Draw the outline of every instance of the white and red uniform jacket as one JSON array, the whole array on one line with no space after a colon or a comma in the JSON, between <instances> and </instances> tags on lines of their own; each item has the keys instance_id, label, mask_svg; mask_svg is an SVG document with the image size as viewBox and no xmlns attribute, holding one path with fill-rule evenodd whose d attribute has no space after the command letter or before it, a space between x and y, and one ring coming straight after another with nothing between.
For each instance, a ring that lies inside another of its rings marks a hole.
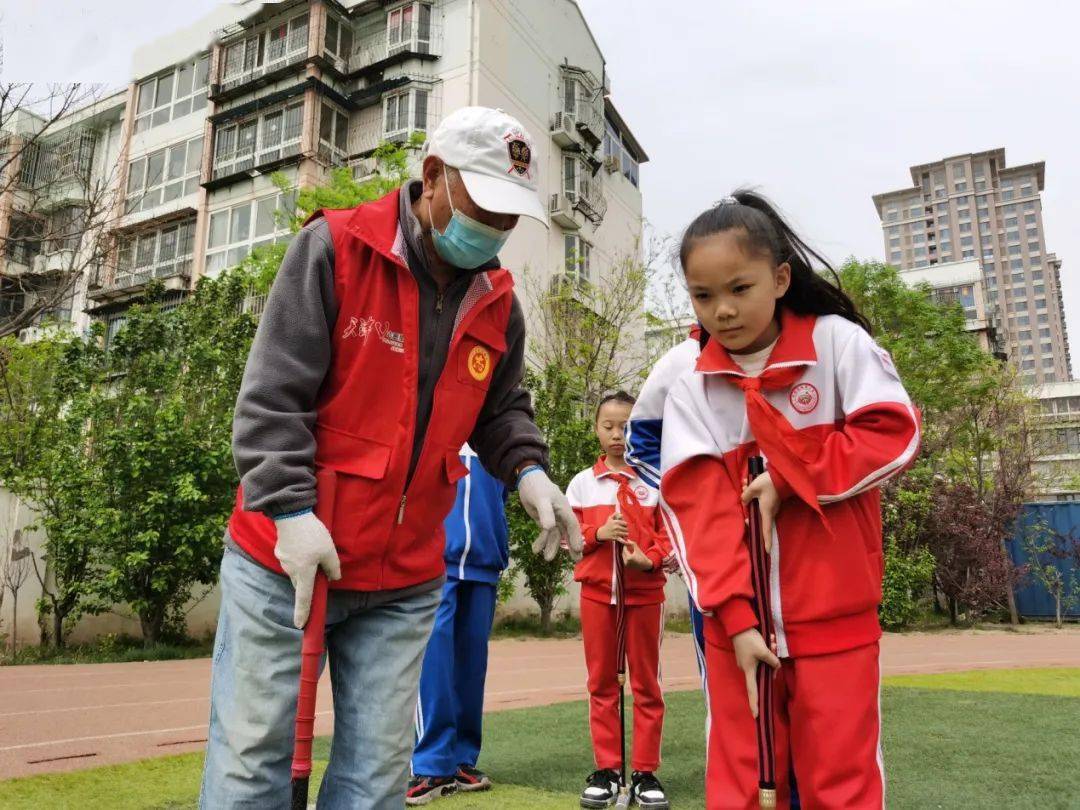
<instances>
[{"instance_id":1,"label":"white and red uniform jacket","mask_svg":"<svg viewBox=\"0 0 1080 810\"><path fill-rule=\"evenodd\" d=\"M877 617L883 570L879 484L915 460L920 440L920 418L903 387L889 355L859 326L839 316L803 316L781 309L781 334L760 377L747 377L722 346L710 339L692 372L685 372L671 388L665 407L661 464L663 508L672 542L697 607L719 618L706 631L725 633L717 642L730 646L729 637L757 625L751 605L752 592L744 510L740 501L750 455L761 454L782 499L774 533L771 560L772 605L780 657L795 657L840 651L871 643L881 636Z\"/></svg>"},{"instance_id":2,"label":"white and red uniform jacket","mask_svg":"<svg viewBox=\"0 0 1080 810\"><path fill-rule=\"evenodd\" d=\"M608 468L602 455L594 466L579 473L572 479L566 494L581 527L584 540L583 556L575 568L575 580L581 583L582 597L615 605L616 550L622 546L615 542L598 540L597 532L618 509L629 527L629 537L653 563L653 569L647 572L625 567L626 605L643 605L663 602L666 577L661 567L672 551L658 511L659 494L656 489L645 484L630 467L617 473Z\"/></svg>"}]
</instances>

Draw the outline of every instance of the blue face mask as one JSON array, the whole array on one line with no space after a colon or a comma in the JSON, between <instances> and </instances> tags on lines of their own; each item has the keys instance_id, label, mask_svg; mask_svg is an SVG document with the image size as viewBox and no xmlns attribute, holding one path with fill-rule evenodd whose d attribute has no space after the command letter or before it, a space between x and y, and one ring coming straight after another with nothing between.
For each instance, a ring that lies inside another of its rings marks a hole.
<instances>
[{"instance_id":1,"label":"blue face mask","mask_svg":"<svg viewBox=\"0 0 1080 810\"><path fill-rule=\"evenodd\" d=\"M484 224L471 218L454 208L451 197L446 171L444 169L444 180L453 215L442 233L434 226L432 219L431 231L434 247L439 256L447 263L458 268L471 270L481 266L496 256L511 234L510 230L503 231ZM429 220L431 220L430 200L428 200Z\"/></svg>"}]
</instances>

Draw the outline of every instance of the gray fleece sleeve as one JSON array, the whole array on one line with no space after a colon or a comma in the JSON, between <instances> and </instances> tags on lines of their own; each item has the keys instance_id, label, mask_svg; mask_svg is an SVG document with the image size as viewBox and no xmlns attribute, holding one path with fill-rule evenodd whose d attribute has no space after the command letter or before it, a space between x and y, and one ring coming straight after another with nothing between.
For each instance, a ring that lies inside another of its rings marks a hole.
<instances>
[{"instance_id":1,"label":"gray fleece sleeve","mask_svg":"<svg viewBox=\"0 0 1080 810\"><path fill-rule=\"evenodd\" d=\"M290 244L268 296L247 362L234 414L232 444L234 460L242 481L244 510L263 512L270 516L311 508L315 503L314 454L315 401L331 361L331 334L338 314L333 281L334 253L328 224L321 217L301 229Z\"/></svg>"},{"instance_id":2,"label":"gray fleece sleeve","mask_svg":"<svg viewBox=\"0 0 1080 810\"><path fill-rule=\"evenodd\" d=\"M548 462L548 446L535 422L530 393L523 387L525 340L525 321L520 303L515 294L506 331L507 350L497 363L486 398L469 441L485 469L512 489L516 486L515 470L523 463L534 462L546 467Z\"/></svg>"}]
</instances>

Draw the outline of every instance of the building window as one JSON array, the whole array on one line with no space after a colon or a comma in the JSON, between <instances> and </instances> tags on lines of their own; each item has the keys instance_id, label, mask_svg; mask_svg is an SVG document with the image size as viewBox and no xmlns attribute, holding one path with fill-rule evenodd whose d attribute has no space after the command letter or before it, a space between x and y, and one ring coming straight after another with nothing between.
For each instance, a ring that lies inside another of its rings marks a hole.
<instances>
[{"instance_id":1,"label":"building window","mask_svg":"<svg viewBox=\"0 0 1080 810\"><path fill-rule=\"evenodd\" d=\"M890 261L895 264L899 264L902 258L901 254L898 250L890 254Z\"/></svg>"},{"instance_id":2,"label":"building window","mask_svg":"<svg viewBox=\"0 0 1080 810\"><path fill-rule=\"evenodd\" d=\"M147 282L150 278L164 278L189 272L194 249L195 218L180 223L121 237L117 246L117 267L113 280L113 286L124 287Z\"/></svg>"},{"instance_id":3,"label":"building window","mask_svg":"<svg viewBox=\"0 0 1080 810\"><path fill-rule=\"evenodd\" d=\"M948 203L941 203L936 205L936 210L938 214L947 214L949 209Z\"/></svg>"},{"instance_id":4,"label":"building window","mask_svg":"<svg viewBox=\"0 0 1080 810\"><path fill-rule=\"evenodd\" d=\"M320 110L319 143L319 153L323 158L332 161L343 161L348 151L348 116L340 110L324 101L321 105ZM409 93L391 98L401 98L407 108Z\"/></svg>"},{"instance_id":5,"label":"building window","mask_svg":"<svg viewBox=\"0 0 1080 810\"><path fill-rule=\"evenodd\" d=\"M303 101L264 113L259 116L238 122L222 125L216 132L212 177L217 178L252 169L256 166L291 155L299 154L302 120Z\"/></svg>"},{"instance_id":6,"label":"building window","mask_svg":"<svg viewBox=\"0 0 1080 810\"><path fill-rule=\"evenodd\" d=\"M1040 243L1037 241L1033 242L1028 242L1028 251L1032 254L1036 254L1040 252Z\"/></svg>"},{"instance_id":7,"label":"building window","mask_svg":"<svg viewBox=\"0 0 1080 810\"><path fill-rule=\"evenodd\" d=\"M348 60L351 55L352 47L352 30L349 23L339 19L336 15L328 14L326 18L326 25L324 35L324 51L343 60Z\"/></svg>"},{"instance_id":8,"label":"building window","mask_svg":"<svg viewBox=\"0 0 1080 810\"><path fill-rule=\"evenodd\" d=\"M567 274L585 282L591 281L591 269L590 265L591 245L577 234L568 233L564 234L565 268Z\"/></svg>"},{"instance_id":9,"label":"building window","mask_svg":"<svg viewBox=\"0 0 1080 810\"><path fill-rule=\"evenodd\" d=\"M961 163L952 164L953 175L954 179L962 179L966 178L966 168L965 164Z\"/></svg>"},{"instance_id":10,"label":"building window","mask_svg":"<svg viewBox=\"0 0 1080 810\"><path fill-rule=\"evenodd\" d=\"M967 185L966 181L959 181L955 183L955 192L962 192L967 190Z\"/></svg>"},{"instance_id":11,"label":"building window","mask_svg":"<svg viewBox=\"0 0 1080 810\"><path fill-rule=\"evenodd\" d=\"M204 138L200 137L173 145L132 161L128 165L126 192L126 212L145 211L196 192L199 185Z\"/></svg>"},{"instance_id":12,"label":"building window","mask_svg":"<svg viewBox=\"0 0 1080 810\"><path fill-rule=\"evenodd\" d=\"M1002 199L1006 201L1014 199L1014 191L1011 189L1005 189L1003 188L1001 193Z\"/></svg>"},{"instance_id":13,"label":"building window","mask_svg":"<svg viewBox=\"0 0 1080 810\"><path fill-rule=\"evenodd\" d=\"M412 131L427 131L429 124L429 112L430 90L413 88L405 92L392 95L384 99L384 138L388 139L406 136Z\"/></svg>"},{"instance_id":14,"label":"building window","mask_svg":"<svg viewBox=\"0 0 1080 810\"><path fill-rule=\"evenodd\" d=\"M1022 196L1030 196L1032 193L1032 185L1029 183L1025 183L1027 184L1022 185L1020 191Z\"/></svg>"},{"instance_id":15,"label":"building window","mask_svg":"<svg viewBox=\"0 0 1080 810\"><path fill-rule=\"evenodd\" d=\"M221 83L226 86L236 86L248 80L300 59L308 53L308 16L306 12L290 20L277 23L253 35L229 45L226 49Z\"/></svg>"},{"instance_id":16,"label":"building window","mask_svg":"<svg viewBox=\"0 0 1080 810\"><path fill-rule=\"evenodd\" d=\"M887 221L892 222L896 221L898 218L898 214L897 209L893 208L886 211L886 217Z\"/></svg>"},{"instance_id":17,"label":"building window","mask_svg":"<svg viewBox=\"0 0 1080 810\"><path fill-rule=\"evenodd\" d=\"M1051 333L1050 329L1046 328L1039 330L1039 334L1040 338L1047 339L1051 337Z\"/></svg>"},{"instance_id":18,"label":"building window","mask_svg":"<svg viewBox=\"0 0 1080 810\"><path fill-rule=\"evenodd\" d=\"M894 237L889 239L889 244L890 248L900 248L900 237Z\"/></svg>"},{"instance_id":19,"label":"building window","mask_svg":"<svg viewBox=\"0 0 1080 810\"><path fill-rule=\"evenodd\" d=\"M969 247L973 246L973 237L969 235L961 237L960 241L961 247Z\"/></svg>"},{"instance_id":20,"label":"building window","mask_svg":"<svg viewBox=\"0 0 1080 810\"><path fill-rule=\"evenodd\" d=\"M410 3L387 13L387 31L388 53L391 55L410 48L415 48L417 52L425 53L430 52L432 24L431 26L432 8L429 3Z\"/></svg>"},{"instance_id":21,"label":"building window","mask_svg":"<svg viewBox=\"0 0 1080 810\"><path fill-rule=\"evenodd\" d=\"M912 244L924 244L926 241L926 235L923 233L914 233L911 238Z\"/></svg>"},{"instance_id":22,"label":"building window","mask_svg":"<svg viewBox=\"0 0 1080 810\"><path fill-rule=\"evenodd\" d=\"M975 177L975 189L978 191L982 191L986 189L986 182L984 178L980 177Z\"/></svg>"},{"instance_id":23,"label":"building window","mask_svg":"<svg viewBox=\"0 0 1080 810\"><path fill-rule=\"evenodd\" d=\"M274 242L287 241L291 238L286 220L295 212L295 191L287 195L280 193L270 195L211 213L210 217L207 250L207 273L215 273L240 263L251 250Z\"/></svg>"},{"instance_id":24,"label":"building window","mask_svg":"<svg viewBox=\"0 0 1080 810\"><path fill-rule=\"evenodd\" d=\"M960 222L958 228L959 232L964 233L970 233L972 230L972 222Z\"/></svg>"},{"instance_id":25,"label":"building window","mask_svg":"<svg viewBox=\"0 0 1080 810\"><path fill-rule=\"evenodd\" d=\"M209 55L179 65L172 71L144 81L138 86L134 130L136 134L196 111L202 110L206 104L209 69Z\"/></svg>"}]
</instances>

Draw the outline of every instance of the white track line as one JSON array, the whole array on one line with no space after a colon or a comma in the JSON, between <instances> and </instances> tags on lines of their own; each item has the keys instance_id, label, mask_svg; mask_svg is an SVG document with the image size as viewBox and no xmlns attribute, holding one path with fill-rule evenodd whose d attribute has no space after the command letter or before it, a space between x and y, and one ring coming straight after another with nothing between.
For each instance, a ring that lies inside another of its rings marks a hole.
<instances>
[{"instance_id":1,"label":"white track line","mask_svg":"<svg viewBox=\"0 0 1080 810\"><path fill-rule=\"evenodd\" d=\"M207 702L211 698L207 696L159 701L133 702L72 707L0 713L0 717L11 717L29 715L84 711L130 707L154 706L192 702Z\"/></svg>"},{"instance_id":2,"label":"white track line","mask_svg":"<svg viewBox=\"0 0 1080 810\"><path fill-rule=\"evenodd\" d=\"M182 727L131 732L125 732L46 741L35 743L29 743L11 746L0 747L0 752L19 750L66 744L99 740L105 740L157 734L166 734L202 730L207 729L207 724L203 723L195 726ZM333 714L332 709L316 713L316 717Z\"/></svg>"}]
</instances>

